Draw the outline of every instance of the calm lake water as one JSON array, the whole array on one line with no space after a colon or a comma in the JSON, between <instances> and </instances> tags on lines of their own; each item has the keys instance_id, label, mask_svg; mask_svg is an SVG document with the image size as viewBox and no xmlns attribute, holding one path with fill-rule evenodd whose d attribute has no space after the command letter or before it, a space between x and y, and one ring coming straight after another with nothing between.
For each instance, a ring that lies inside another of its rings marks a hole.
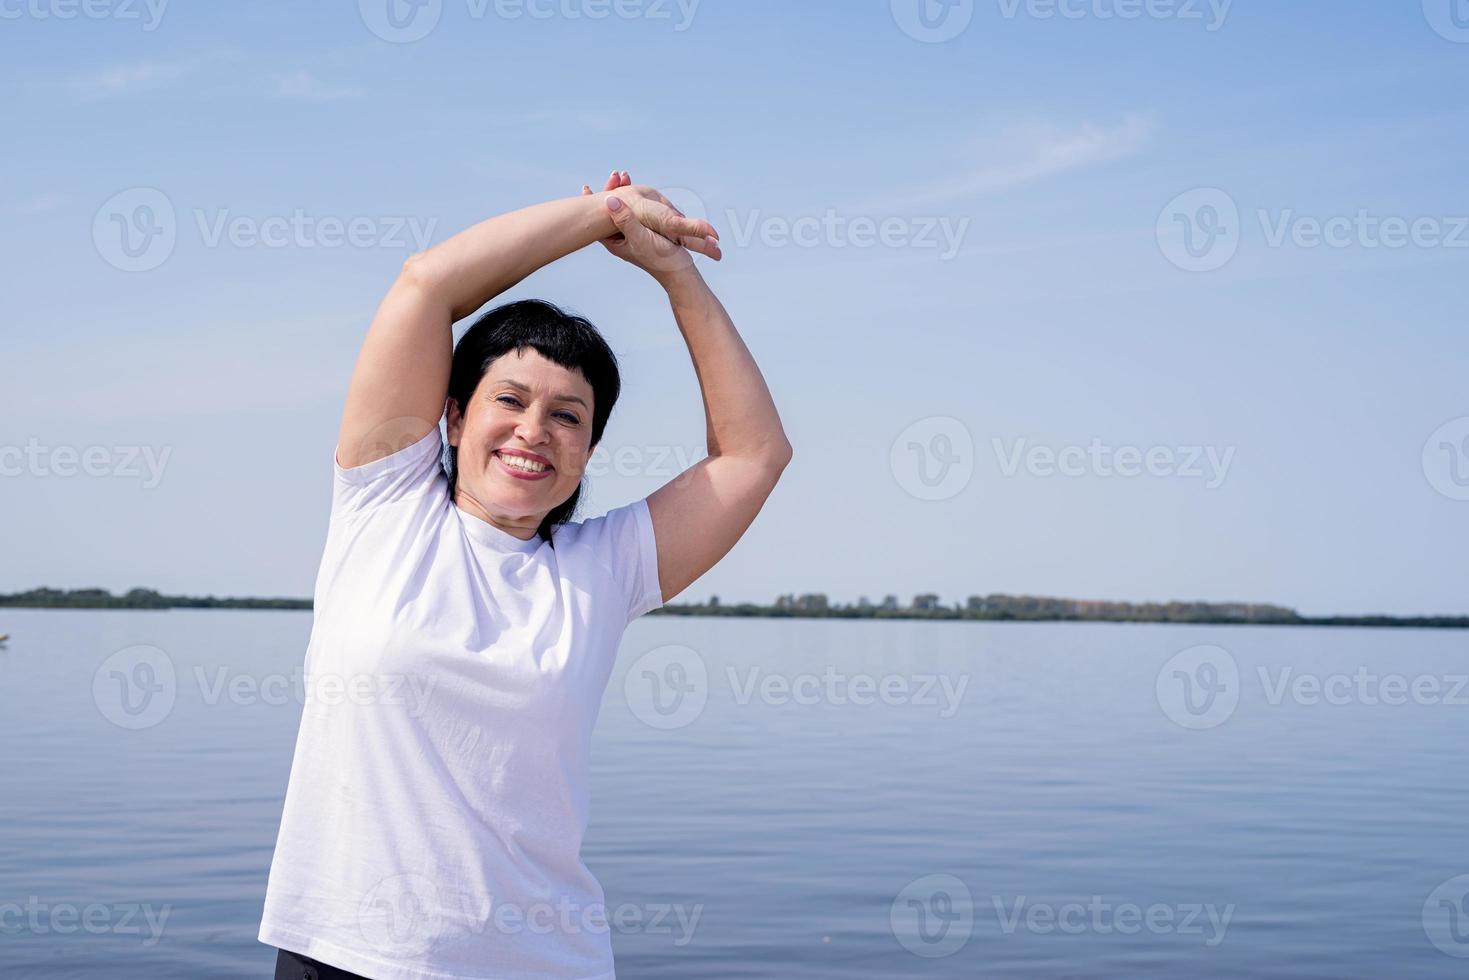
<instances>
[{"instance_id":1,"label":"calm lake water","mask_svg":"<svg viewBox=\"0 0 1469 980\"><path fill-rule=\"evenodd\" d=\"M786 621L644 617L627 632L596 730L592 816L584 858L605 887L620 977L728 978L1269 976L1274 977L1463 977L1469 969L1469 743L1468 634L1459 632L1103 625ZM0 976L269 977L275 953L255 940L300 710L298 685L310 613L227 611L124 612L0 610L0 630L15 637L0 651L3 819L0 841Z\"/></svg>"}]
</instances>

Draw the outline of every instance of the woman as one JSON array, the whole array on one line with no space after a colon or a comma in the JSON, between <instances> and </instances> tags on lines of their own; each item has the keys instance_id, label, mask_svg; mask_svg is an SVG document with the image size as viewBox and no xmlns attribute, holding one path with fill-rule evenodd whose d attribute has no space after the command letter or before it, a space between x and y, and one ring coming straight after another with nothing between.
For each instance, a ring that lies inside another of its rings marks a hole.
<instances>
[{"instance_id":1,"label":"woman","mask_svg":"<svg viewBox=\"0 0 1469 980\"><path fill-rule=\"evenodd\" d=\"M615 171L602 192L556 200L487 220L408 260L373 320L352 378L336 451L332 506L306 662L308 688L259 933L261 941L279 948L276 977L469 978L612 978L613 959L601 888L579 858L587 817L588 743L623 631L632 620L679 594L726 554L757 515L793 454L763 378L731 321L694 266L693 251L720 260L717 234L707 222L682 216L661 194ZM652 276L666 291L703 390L709 456L649 496L593 519L570 524L589 455L601 438L620 388L615 358L592 325L543 302L514 303L486 313L452 349L452 325L541 267L595 241ZM440 416L447 412L447 464L441 462Z\"/></svg>"}]
</instances>

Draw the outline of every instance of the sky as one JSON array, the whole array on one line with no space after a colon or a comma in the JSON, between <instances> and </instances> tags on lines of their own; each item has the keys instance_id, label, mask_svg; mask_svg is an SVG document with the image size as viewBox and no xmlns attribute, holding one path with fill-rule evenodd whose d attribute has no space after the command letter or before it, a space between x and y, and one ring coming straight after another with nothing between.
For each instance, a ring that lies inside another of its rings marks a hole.
<instances>
[{"instance_id":1,"label":"sky","mask_svg":"<svg viewBox=\"0 0 1469 980\"><path fill-rule=\"evenodd\" d=\"M1135 601L1199 600L1283 603L1306 613L1469 614L1469 1L873 0L798 4L755 0L448 0L219 4L180 0L0 0L0 110L4 119L0 309L7 375L0 392L0 589L144 587L191 595L310 596L324 541L335 436L355 355L373 313L407 256L485 218L598 185L616 167L712 221L724 242L724 261L699 263L762 368L796 456L742 542L675 601L770 601L784 593L825 592L835 603L933 592L948 604L994 592ZM583 518L650 494L705 454L698 381L661 289L595 245L545 268L496 300L549 298L597 323L622 361L624 389L590 474Z\"/></svg>"}]
</instances>

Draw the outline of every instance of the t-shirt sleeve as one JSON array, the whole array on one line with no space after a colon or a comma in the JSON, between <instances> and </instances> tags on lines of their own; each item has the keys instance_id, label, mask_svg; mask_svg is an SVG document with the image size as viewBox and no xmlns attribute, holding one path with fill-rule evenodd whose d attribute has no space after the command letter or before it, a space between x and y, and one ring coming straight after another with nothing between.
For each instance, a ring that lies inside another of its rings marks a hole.
<instances>
[{"instance_id":1,"label":"t-shirt sleeve","mask_svg":"<svg viewBox=\"0 0 1469 980\"><path fill-rule=\"evenodd\" d=\"M441 460L443 438L436 424L418 441L391 454L357 467L345 468L333 457L334 478L331 517L333 521L350 519L367 513L381 505L412 498L436 489L439 482L447 483Z\"/></svg>"},{"instance_id":2,"label":"t-shirt sleeve","mask_svg":"<svg viewBox=\"0 0 1469 980\"><path fill-rule=\"evenodd\" d=\"M646 499L639 499L629 504L613 509L603 516L584 521L577 542L591 549L595 558L609 570L621 591L621 599L625 605L628 623L663 604L657 564L656 540L651 516Z\"/></svg>"}]
</instances>

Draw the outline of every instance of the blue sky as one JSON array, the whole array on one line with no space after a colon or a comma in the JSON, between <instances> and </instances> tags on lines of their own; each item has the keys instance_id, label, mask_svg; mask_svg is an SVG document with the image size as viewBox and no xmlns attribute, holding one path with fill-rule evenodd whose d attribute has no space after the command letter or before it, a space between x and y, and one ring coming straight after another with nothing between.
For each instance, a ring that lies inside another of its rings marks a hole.
<instances>
[{"instance_id":1,"label":"blue sky","mask_svg":"<svg viewBox=\"0 0 1469 980\"><path fill-rule=\"evenodd\" d=\"M8 554L0 589L138 585L191 594L310 595L324 536L333 442L353 358L373 311L407 254L490 215L570 193L620 167L706 214L725 238L725 262L702 264L764 370L797 452L784 480L745 540L682 598L766 601L784 592L824 591L837 601L932 592L951 602L994 591L1130 600L1204 599L1281 602L1308 612L1469 613L1469 302L1468 12L1442 0L1397 3L981 0L928 9L940 41L921 39L915 0L812 4L676 0L429 0L390 23L379 0L318 4L95 3L87 17L63 0L5 0L0 6L6 126L2 310L10 371L0 397L0 493ZM702 454L703 417L690 361L656 284L595 248L541 271L502 299L541 295L588 315L623 358L624 383L586 515L647 495Z\"/></svg>"}]
</instances>

